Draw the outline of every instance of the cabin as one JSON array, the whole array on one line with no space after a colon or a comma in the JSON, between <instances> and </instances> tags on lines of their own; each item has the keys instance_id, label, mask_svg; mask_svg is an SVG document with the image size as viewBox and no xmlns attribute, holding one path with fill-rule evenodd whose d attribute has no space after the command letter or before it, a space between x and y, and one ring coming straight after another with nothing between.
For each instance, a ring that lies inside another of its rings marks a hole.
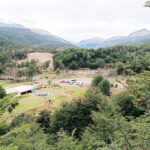
<instances>
[{"instance_id":1,"label":"cabin","mask_svg":"<svg viewBox=\"0 0 150 150\"><path fill-rule=\"evenodd\" d=\"M13 88L7 89L6 88L6 92L7 94L18 93L20 95L21 95L34 92L35 90L32 86L24 85L16 87Z\"/></svg>"}]
</instances>

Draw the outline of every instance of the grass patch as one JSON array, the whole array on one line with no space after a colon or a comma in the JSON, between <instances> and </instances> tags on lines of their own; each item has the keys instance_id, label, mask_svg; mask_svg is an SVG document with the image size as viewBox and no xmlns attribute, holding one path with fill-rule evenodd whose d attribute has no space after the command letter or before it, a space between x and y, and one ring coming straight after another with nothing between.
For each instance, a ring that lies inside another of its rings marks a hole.
<instances>
[{"instance_id":1,"label":"grass patch","mask_svg":"<svg viewBox=\"0 0 150 150\"><path fill-rule=\"evenodd\" d=\"M29 81L18 81L20 82L14 81L10 81L0 80L0 83L2 83L2 86L5 88L12 88L17 86L21 86L21 85L29 83Z\"/></svg>"},{"instance_id":2,"label":"grass patch","mask_svg":"<svg viewBox=\"0 0 150 150\"><path fill-rule=\"evenodd\" d=\"M86 91L86 89L85 88L77 87L69 87L65 88L65 91L66 93L71 95L75 97L84 97L84 95Z\"/></svg>"},{"instance_id":3,"label":"grass patch","mask_svg":"<svg viewBox=\"0 0 150 150\"><path fill-rule=\"evenodd\" d=\"M46 101L48 100L40 97L32 96L28 96L30 97L26 97L22 99L19 101L19 105L17 106L16 107L13 111L13 112L9 114L7 111L7 114L4 115L7 115L13 116L19 113L25 112L26 111L30 109L32 109L37 106L45 102Z\"/></svg>"}]
</instances>

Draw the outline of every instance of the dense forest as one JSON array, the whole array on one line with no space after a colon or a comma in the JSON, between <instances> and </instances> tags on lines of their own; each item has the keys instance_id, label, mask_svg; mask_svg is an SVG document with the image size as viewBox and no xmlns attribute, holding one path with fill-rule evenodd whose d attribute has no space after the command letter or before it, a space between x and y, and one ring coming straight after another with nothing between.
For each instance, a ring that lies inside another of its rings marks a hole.
<instances>
[{"instance_id":1,"label":"dense forest","mask_svg":"<svg viewBox=\"0 0 150 150\"><path fill-rule=\"evenodd\" d=\"M63 51L59 51L54 57L54 65L56 69L58 68L63 69L67 68L75 70L76 69L87 68L94 69L107 67L108 68L117 68L118 75L119 74L129 74L140 73L144 70L150 70L150 59L149 61L150 53L150 46L148 45L143 45L141 46L116 46L107 48L91 49L70 49Z\"/></svg>"}]
</instances>

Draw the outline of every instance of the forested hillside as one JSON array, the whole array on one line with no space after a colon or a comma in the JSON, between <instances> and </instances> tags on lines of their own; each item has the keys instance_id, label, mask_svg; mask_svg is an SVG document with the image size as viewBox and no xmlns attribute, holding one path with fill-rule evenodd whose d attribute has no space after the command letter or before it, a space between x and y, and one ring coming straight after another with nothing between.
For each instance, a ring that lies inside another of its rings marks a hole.
<instances>
[{"instance_id":1,"label":"forested hillside","mask_svg":"<svg viewBox=\"0 0 150 150\"><path fill-rule=\"evenodd\" d=\"M58 68L63 69L67 68L75 70L75 69L86 68L94 69L107 67L110 68L117 68L118 72L118 74L130 74L139 73L143 71L144 70L150 70L150 59L149 61L150 53L150 46L148 45L145 45L141 46L117 46L106 48L100 48L95 50L93 49L70 49L63 51L59 51L54 57L54 65L56 69Z\"/></svg>"},{"instance_id":2,"label":"forested hillside","mask_svg":"<svg viewBox=\"0 0 150 150\"><path fill-rule=\"evenodd\" d=\"M17 43L9 40L2 37L0 37L0 48L1 52L3 50L10 50L15 49L13 50L17 49L21 48L20 49L26 46L23 46L25 45L19 44Z\"/></svg>"},{"instance_id":3,"label":"forested hillside","mask_svg":"<svg viewBox=\"0 0 150 150\"><path fill-rule=\"evenodd\" d=\"M7 27L0 27L0 36L13 41L16 42L26 45L41 47L50 48L62 48L75 47L72 44L65 40L56 36L54 36L50 34L41 34L36 32L32 32L34 31L27 28Z\"/></svg>"}]
</instances>

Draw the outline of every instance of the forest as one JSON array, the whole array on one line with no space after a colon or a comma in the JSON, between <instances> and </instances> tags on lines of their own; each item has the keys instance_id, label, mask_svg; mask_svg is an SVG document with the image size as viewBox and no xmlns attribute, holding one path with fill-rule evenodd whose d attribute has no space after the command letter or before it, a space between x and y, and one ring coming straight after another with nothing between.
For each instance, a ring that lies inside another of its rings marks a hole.
<instances>
[{"instance_id":1,"label":"forest","mask_svg":"<svg viewBox=\"0 0 150 150\"><path fill-rule=\"evenodd\" d=\"M73 70L87 68L91 69L104 68L104 67L109 68L116 68L117 72L117 74L131 74L140 73L144 70L150 71L150 59L149 61L150 53L150 46L148 45L143 45L141 46L115 46L107 48L91 49L70 49L63 51L59 51L54 57L54 65L56 70L58 68L63 69L67 68Z\"/></svg>"}]
</instances>

